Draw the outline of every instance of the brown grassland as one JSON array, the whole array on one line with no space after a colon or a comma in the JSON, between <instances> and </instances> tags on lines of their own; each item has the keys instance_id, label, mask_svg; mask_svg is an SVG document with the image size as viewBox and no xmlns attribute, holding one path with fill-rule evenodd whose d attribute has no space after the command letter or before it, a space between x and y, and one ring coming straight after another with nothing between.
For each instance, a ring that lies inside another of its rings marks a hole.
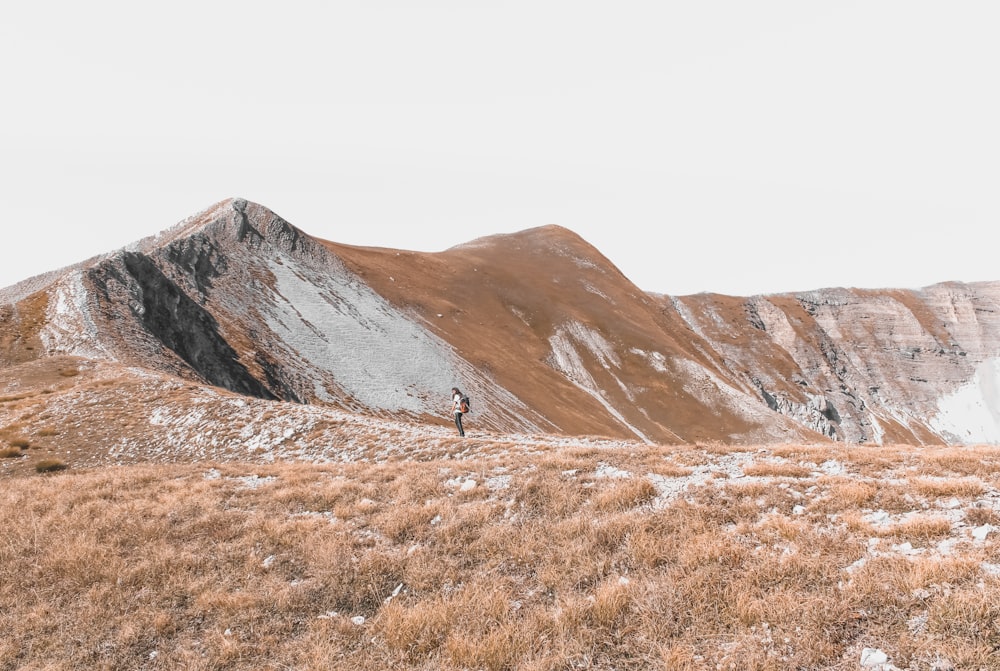
<instances>
[{"instance_id":1,"label":"brown grassland","mask_svg":"<svg viewBox=\"0 0 1000 671\"><path fill-rule=\"evenodd\" d=\"M471 669L502 670L639 669L696 670L858 669L863 647L883 649L896 669L1000 669L1000 579L992 568L1000 564L996 532L973 540L971 529L1000 522L995 506L1000 448L813 447L741 448L755 459L735 475L728 460L739 451L710 446L603 449L561 446L529 454L482 440L479 455L340 464L223 462L83 468L0 479L0 669ZM831 474L817 466L833 459L844 468ZM892 516L880 525L870 513Z\"/></svg>"}]
</instances>

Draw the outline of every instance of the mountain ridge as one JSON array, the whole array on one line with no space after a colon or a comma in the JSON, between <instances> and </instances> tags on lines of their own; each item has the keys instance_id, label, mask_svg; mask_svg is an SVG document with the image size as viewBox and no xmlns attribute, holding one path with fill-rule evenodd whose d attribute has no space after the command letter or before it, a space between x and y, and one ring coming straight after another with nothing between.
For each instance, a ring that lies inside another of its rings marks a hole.
<instances>
[{"instance_id":1,"label":"mountain ridge","mask_svg":"<svg viewBox=\"0 0 1000 671\"><path fill-rule=\"evenodd\" d=\"M598 250L568 228L552 225L480 238L435 253L346 245L313 237L259 204L237 198L224 200L161 232L115 251L0 289L0 370L45 356L68 355L144 368L259 398L317 405L417 422L443 423L448 389L458 384L478 400L472 420L488 431L603 435L659 443L821 441L931 443L997 442L1000 435L995 389L1000 373L1000 283L943 283L917 290L832 289L742 297L708 293L674 297L640 290Z\"/></svg>"}]
</instances>

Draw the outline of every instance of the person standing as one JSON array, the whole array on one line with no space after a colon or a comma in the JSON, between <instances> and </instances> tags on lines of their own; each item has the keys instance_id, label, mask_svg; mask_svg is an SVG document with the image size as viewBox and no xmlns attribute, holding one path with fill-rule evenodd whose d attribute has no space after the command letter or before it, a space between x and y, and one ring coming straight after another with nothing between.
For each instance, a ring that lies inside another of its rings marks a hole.
<instances>
[{"instance_id":1,"label":"person standing","mask_svg":"<svg viewBox=\"0 0 1000 671\"><path fill-rule=\"evenodd\" d=\"M456 426L461 437L465 436L464 430L462 422L462 417L464 413L463 399L464 395L457 387L453 387L451 391L452 392L453 410Z\"/></svg>"}]
</instances>

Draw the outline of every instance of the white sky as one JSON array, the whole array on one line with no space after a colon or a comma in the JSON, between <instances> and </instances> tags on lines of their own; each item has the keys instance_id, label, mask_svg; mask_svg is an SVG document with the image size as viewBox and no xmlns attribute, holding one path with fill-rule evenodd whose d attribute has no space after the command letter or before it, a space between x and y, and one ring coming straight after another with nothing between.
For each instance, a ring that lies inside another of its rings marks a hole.
<instances>
[{"instance_id":1,"label":"white sky","mask_svg":"<svg viewBox=\"0 0 1000 671\"><path fill-rule=\"evenodd\" d=\"M601 251L642 289L677 295L707 291L744 295L837 286L914 288L945 280L1000 280L991 243L1000 215L1000 3L990 1L649 1L330 1L149 3L147 2L4 2L0 11L0 286L117 248L166 228L220 200L237 195L261 203L312 235L343 243L436 251L485 235L556 223L575 231Z\"/></svg>"}]
</instances>

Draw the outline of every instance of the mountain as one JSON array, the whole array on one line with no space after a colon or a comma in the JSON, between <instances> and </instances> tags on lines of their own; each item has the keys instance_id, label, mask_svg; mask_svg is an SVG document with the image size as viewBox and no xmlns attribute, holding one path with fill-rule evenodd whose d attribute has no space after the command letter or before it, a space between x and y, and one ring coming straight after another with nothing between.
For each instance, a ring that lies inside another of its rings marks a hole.
<instances>
[{"instance_id":1,"label":"mountain","mask_svg":"<svg viewBox=\"0 0 1000 671\"><path fill-rule=\"evenodd\" d=\"M474 410L467 423L480 431L602 436L667 444L709 442L748 444L836 440L851 443L963 444L1000 442L1000 282L969 284L945 283L918 290L831 289L745 298L710 294L673 297L641 291L595 248L566 228L550 226L483 238L437 253L351 246L313 238L261 205L236 198L222 202L160 234L127 247L0 290L0 378L9 397L50 361L78 371L101 370L102 379L149 377L220 389L239 397L308 405L395 421L443 425L450 422L448 390L457 385L472 395Z\"/></svg>"}]
</instances>

